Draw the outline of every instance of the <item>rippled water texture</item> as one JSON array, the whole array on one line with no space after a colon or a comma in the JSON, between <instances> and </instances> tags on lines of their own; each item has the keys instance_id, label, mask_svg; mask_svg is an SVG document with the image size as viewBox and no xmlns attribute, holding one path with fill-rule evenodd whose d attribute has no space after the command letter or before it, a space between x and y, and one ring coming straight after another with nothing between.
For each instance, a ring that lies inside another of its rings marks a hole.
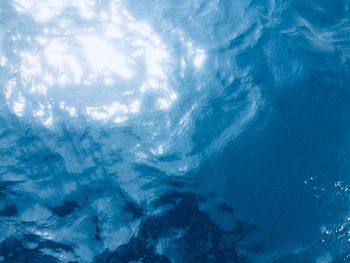
<instances>
[{"instance_id":1,"label":"rippled water texture","mask_svg":"<svg viewBox=\"0 0 350 263\"><path fill-rule=\"evenodd\" d=\"M181 0L177 1L143 0L0 0L0 261L15 262L350 262L349 162L350 158L350 3L346 0L280 0Z\"/></svg>"}]
</instances>

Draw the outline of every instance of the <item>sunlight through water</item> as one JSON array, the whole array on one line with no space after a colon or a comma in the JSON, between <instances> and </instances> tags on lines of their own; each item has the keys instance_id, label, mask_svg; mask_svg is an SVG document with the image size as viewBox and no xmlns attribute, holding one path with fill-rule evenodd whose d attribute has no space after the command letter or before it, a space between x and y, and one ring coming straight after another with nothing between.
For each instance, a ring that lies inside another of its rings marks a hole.
<instances>
[{"instance_id":1,"label":"sunlight through water","mask_svg":"<svg viewBox=\"0 0 350 263\"><path fill-rule=\"evenodd\" d=\"M0 262L274 262L348 262L350 258L349 173L350 146L349 133L350 33L349 1L235 0L177 0L0 0L0 209Z\"/></svg>"},{"instance_id":2,"label":"sunlight through water","mask_svg":"<svg viewBox=\"0 0 350 263\"><path fill-rule=\"evenodd\" d=\"M40 1L16 0L13 4L16 11L28 23L35 23L33 32L26 31L27 27L18 27L9 40L13 49L11 53L2 57L11 77L5 83L4 93L8 106L17 116L32 119L50 128L61 122L83 125L100 125L132 127L139 132L138 136L145 138L139 146L143 149L139 156L179 155L191 155L195 151L195 159L178 162L174 160L170 167L174 167L178 171L187 171L191 166L196 167L202 159L224 142L230 140L254 116L260 96L258 88L252 87L243 92L250 98L241 110L235 114L237 121L227 121L227 126L223 131L211 138L205 151L192 149L190 140L195 131L191 120L214 95L219 91L213 87L217 84L213 77L216 70L220 68L220 74L230 74L225 77L228 82L235 82L235 72L219 65L216 57L209 57L205 46L198 46L179 28L172 29L164 40L146 20L137 19L128 10L122 1L107 1L99 5L94 1ZM183 83L191 74L193 79L191 87ZM159 144L161 151L153 149L152 142ZM182 143L174 143L180 138ZM207 63L213 63L209 68ZM245 72L236 72L240 75Z\"/></svg>"},{"instance_id":3,"label":"sunlight through water","mask_svg":"<svg viewBox=\"0 0 350 263\"><path fill-rule=\"evenodd\" d=\"M152 99L153 105L148 105L148 110L166 110L176 101L177 93L170 83L167 76L171 66L171 57L166 46L159 37L146 23L140 22L130 15L121 2L117 1L112 2L97 12L94 1L26 1L15 1L15 7L19 12L32 17L38 24L36 33L25 38L20 31L12 40L14 46L21 45L27 46L26 50L13 50L20 60L11 66L15 68L20 67L18 74L9 80L6 86L6 98L10 106L18 116L23 116L25 110L27 116L33 116L43 122L46 126L50 126L57 117L54 112L54 108L60 109L73 117L90 119L100 121L123 122L139 112L147 99ZM61 15L62 11L72 6L76 8L84 21L79 22L69 16ZM197 64L201 62L202 58L197 59ZM54 19L54 23L47 23Z\"/></svg>"}]
</instances>

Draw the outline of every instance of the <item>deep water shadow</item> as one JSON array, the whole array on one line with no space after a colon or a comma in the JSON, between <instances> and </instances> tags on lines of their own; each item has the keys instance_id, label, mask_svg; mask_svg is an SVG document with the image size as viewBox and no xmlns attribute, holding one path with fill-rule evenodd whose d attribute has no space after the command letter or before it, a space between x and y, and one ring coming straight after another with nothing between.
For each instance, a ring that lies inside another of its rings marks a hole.
<instances>
[{"instance_id":1,"label":"deep water shadow","mask_svg":"<svg viewBox=\"0 0 350 263\"><path fill-rule=\"evenodd\" d=\"M1 151L6 154L1 167L2 174L11 171L16 174L22 174L21 180L3 180L0 185L0 197L7 202L1 210L1 229L6 229L0 244L0 256L3 262L134 262L249 262L248 258L263 252L264 240L269 237L256 225L239 221L234 214L234 209L224 203L214 194L207 191L203 186L196 184L192 174L180 177L167 174L152 166L136 162L131 167L136 176L127 183L145 194L145 200L135 200L134 195L127 190L127 185L118 183L118 176L112 172L116 165L123 163L119 151L107 151L103 139L114 132L105 128L87 128L81 133L62 124L60 129L54 131L21 122L21 120L8 113L3 115L3 126L0 131L2 146ZM68 161L76 158L80 164L79 170L75 172L69 168ZM85 257L82 246L89 251L90 257ZM63 138L69 138L69 144L63 142ZM116 238L123 241L111 243ZM34 187L37 192L30 190L29 186ZM5 141L13 145L6 147ZM119 234L122 228L125 234ZM4 136L10 133L12 137ZM47 190L52 188L53 193Z\"/></svg>"}]
</instances>

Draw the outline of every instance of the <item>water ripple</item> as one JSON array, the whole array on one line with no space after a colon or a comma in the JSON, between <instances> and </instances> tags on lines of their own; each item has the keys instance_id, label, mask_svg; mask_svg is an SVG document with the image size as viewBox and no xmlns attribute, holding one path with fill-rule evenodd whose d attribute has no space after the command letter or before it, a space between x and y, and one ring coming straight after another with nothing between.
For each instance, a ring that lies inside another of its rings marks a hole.
<instances>
[{"instance_id":1,"label":"water ripple","mask_svg":"<svg viewBox=\"0 0 350 263\"><path fill-rule=\"evenodd\" d=\"M5 0L0 3L0 81L2 88L0 122L0 230L0 262L40 262L46 260L54 262L241 262L285 261L303 258L319 258L325 262L336 257L347 258L348 245L347 222L324 229L315 246L308 244L296 253L284 244L269 248L281 233L270 233L272 229L257 226L260 222L248 223L241 221L228 204L234 195L227 200L209 190L220 180L220 161L209 183L199 184L197 178L209 163L225 155L232 145L236 147L229 166L240 177L238 160L252 137L265 150L278 158L276 142L267 146L256 138L274 136L280 125L298 148L315 150L312 140L318 140L304 129L312 124L300 124L302 114L310 114L304 104L324 99L321 95L308 95L315 82L329 92L325 113L338 112L337 100L342 92L348 97L350 80L349 5L347 1L339 1L335 4L328 1L276 1L272 0L248 1L163 1L157 0L95 1L85 0L63 1ZM332 204L341 201L332 199L332 193L337 192L343 202L348 201L347 180L338 180L338 186L329 185L321 178L315 186L313 176L301 174L300 179L317 198L322 196ZM335 137L343 138L349 123L340 115ZM347 166L348 148L334 154L340 167ZM266 178L267 166L256 175L277 184L291 179ZM249 173L259 162L255 156L245 170ZM296 156L295 174L304 159ZM329 144L346 146L347 142L329 140ZM333 243L342 248L325 253ZM281 210L276 210L273 215L278 217ZM328 231L336 236L332 239ZM338 237L344 241L333 241Z\"/></svg>"}]
</instances>

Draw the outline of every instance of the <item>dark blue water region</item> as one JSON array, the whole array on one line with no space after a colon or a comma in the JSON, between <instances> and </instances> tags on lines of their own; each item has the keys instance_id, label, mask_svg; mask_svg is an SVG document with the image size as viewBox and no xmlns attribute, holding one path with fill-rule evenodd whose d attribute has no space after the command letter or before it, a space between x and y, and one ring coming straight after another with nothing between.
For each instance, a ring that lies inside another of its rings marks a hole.
<instances>
[{"instance_id":1,"label":"dark blue water region","mask_svg":"<svg viewBox=\"0 0 350 263\"><path fill-rule=\"evenodd\" d=\"M350 262L350 139L350 2L346 0L314 0L302 1L257 0L171 1L147 0L64 1L2 0L0 7L0 262L226 262L322 263L335 262Z\"/></svg>"}]
</instances>

